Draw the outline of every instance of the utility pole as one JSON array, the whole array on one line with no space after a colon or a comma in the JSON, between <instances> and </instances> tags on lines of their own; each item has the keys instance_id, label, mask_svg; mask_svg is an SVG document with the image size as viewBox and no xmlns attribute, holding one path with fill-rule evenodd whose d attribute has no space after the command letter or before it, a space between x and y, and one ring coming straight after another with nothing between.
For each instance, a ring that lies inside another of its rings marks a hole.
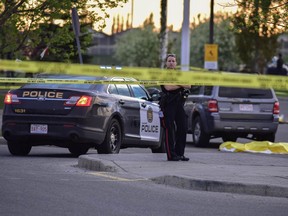
<instances>
[{"instance_id":1,"label":"utility pole","mask_svg":"<svg viewBox=\"0 0 288 216\"><path fill-rule=\"evenodd\" d=\"M205 44L204 64L204 68L210 70L217 70L218 68L218 45L216 44L214 44L214 9L214 0L211 0L210 9L210 16L209 35L209 44Z\"/></svg>"},{"instance_id":2,"label":"utility pole","mask_svg":"<svg viewBox=\"0 0 288 216\"><path fill-rule=\"evenodd\" d=\"M214 43L214 0L211 0L210 11L210 26L209 24L210 28L209 26L210 29L209 34L210 32L209 37L209 43L212 44Z\"/></svg>"},{"instance_id":3,"label":"utility pole","mask_svg":"<svg viewBox=\"0 0 288 216\"><path fill-rule=\"evenodd\" d=\"M190 22L189 20L190 12L190 0L184 0L183 15L182 31L181 52L181 71L189 71L190 61L190 30L189 26Z\"/></svg>"},{"instance_id":4,"label":"utility pole","mask_svg":"<svg viewBox=\"0 0 288 216\"><path fill-rule=\"evenodd\" d=\"M131 5L131 28L133 28L133 24L134 12L134 0L132 0Z\"/></svg>"},{"instance_id":5,"label":"utility pole","mask_svg":"<svg viewBox=\"0 0 288 216\"><path fill-rule=\"evenodd\" d=\"M160 26L161 24L160 31L160 54L159 59L161 64L161 68L164 68L165 64L165 60L167 53L168 40L167 23L167 0L161 0L160 6L161 8Z\"/></svg>"}]
</instances>

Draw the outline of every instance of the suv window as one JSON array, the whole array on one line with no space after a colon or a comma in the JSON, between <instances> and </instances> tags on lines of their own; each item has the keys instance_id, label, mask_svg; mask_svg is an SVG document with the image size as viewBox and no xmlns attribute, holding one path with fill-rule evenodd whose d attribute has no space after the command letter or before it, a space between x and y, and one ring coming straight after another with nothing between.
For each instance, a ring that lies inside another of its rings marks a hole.
<instances>
[{"instance_id":1,"label":"suv window","mask_svg":"<svg viewBox=\"0 0 288 216\"><path fill-rule=\"evenodd\" d=\"M213 86L205 86L204 89L204 95L208 95L206 96L212 95Z\"/></svg>"},{"instance_id":2,"label":"suv window","mask_svg":"<svg viewBox=\"0 0 288 216\"><path fill-rule=\"evenodd\" d=\"M228 87L219 87L219 94L218 92L219 97L236 98L249 98L262 99L266 99L273 98L273 95L271 90L269 89L262 89L246 88Z\"/></svg>"},{"instance_id":3,"label":"suv window","mask_svg":"<svg viewBox=\"0 0 288 216\"><path fill-rule=\"evenodd\" d=\"M200 94L201 86L192 86L190 89L190 93L193 95L199 95Z\"/></svg>"}]
</instances>

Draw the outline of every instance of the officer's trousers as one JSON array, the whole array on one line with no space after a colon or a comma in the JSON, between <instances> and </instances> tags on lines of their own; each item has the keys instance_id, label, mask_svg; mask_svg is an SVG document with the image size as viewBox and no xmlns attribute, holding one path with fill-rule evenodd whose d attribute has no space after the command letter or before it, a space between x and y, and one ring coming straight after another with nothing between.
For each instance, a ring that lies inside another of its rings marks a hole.
<instances>
[{"instance_id":1,"label":"officer's trousers","mask_svg":"<svg viewBox=\"0 0 288 216\"><path fill-rule=\"evenodd\" d=\"M168 160L176 156L183 156L184 154L186 142L187 128L187 116L184 109L183 104L184 106L182 98L177 98L177 100L174 100L167 104L163 109L163 111L164 117L162 121L164 121L162 125L164 126L165 136L165 145L166 149L167 157Z\"/></svg>"}]
</instances>

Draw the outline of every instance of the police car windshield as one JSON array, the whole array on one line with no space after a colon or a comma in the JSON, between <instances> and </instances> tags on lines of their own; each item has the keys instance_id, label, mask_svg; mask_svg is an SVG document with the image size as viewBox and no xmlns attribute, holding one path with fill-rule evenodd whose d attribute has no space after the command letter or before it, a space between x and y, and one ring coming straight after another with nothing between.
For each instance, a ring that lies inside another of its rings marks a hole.
<instances>
[{"instance_id":1,"label":"police car windshield","mask_svg":"<svg viewBox=\"0 0 288 216\"><path fill-rule=\"evenodd\" d=\"M41 79L51 79L52 81L57 79L61 80L65 80L70 81L75 80L75 83L64 84L62 83L37 83L27 84L22 87L23 88L40 88L59 89L85 89L91 89L95 87L95 84L85 84L77 83L78 80L97 81L102 80L106 80L108 79L104 77L100 77L82 76L72 76L62 75L60 76L39 76L36 78Z\"/></svg>"}]
</instances>

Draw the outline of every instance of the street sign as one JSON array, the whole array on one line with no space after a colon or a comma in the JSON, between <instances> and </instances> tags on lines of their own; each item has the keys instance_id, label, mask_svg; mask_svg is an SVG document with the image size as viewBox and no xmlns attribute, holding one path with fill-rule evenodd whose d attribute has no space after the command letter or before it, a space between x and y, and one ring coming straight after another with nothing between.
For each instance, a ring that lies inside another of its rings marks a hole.
<instances>
[{"instance_id":1,"label":"street sign","mask_svg":"<svg viewBox=\"0 0 288 216\"><path fill-rule=\"evenodd\" d=\"M218 68L218 44L205 44L205 59L204 68L206 69L217 70Z\"/></svg>"}]
</instances>

